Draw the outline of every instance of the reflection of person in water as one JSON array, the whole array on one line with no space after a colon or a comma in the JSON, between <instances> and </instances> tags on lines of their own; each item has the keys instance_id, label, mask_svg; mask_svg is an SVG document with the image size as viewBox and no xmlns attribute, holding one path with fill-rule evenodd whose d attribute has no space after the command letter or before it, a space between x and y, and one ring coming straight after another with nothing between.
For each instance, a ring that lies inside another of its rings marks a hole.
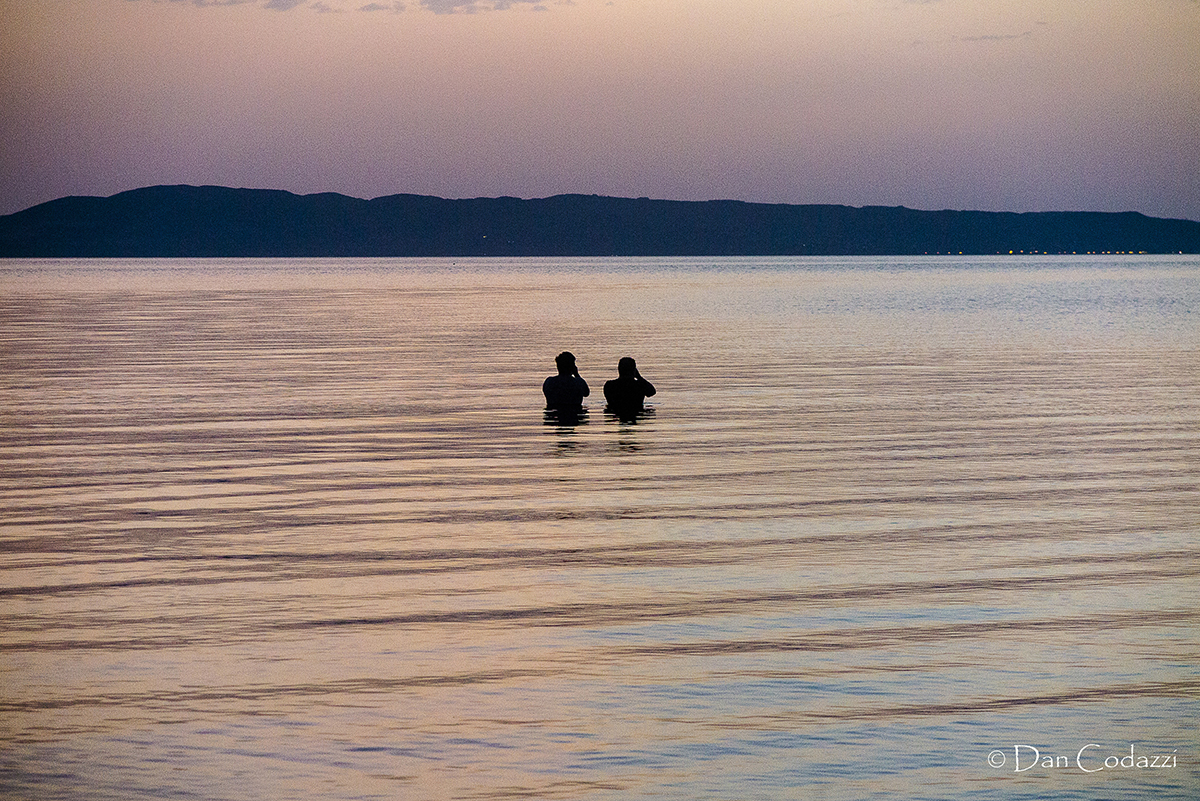
<instances>
[{"instance_id":1,"label":"reflection of person in water","mask_svg":"<svg viewBox=\"0 0 1200 801\"><path fill-rule=\"evenodd\" d=\"M547 378L543 385L543 392L546 398L547 409L565 413L579 413L582 408L582 400L590 394L588 384L579 376L574 355L565 351L555 358L558 374Z\"/></svg>"},{"instance_id":2,"label":"reflection of person in water","mask_svg":"<svg viewBox=\"0 0 1200 801\"><path fill-rule=\"evenodd\" d=\"M622 417L635 416L643 411L644 398L656 394L656 388L639 374L634 358L622 357L618 364L618 378L606 382L603 388L608 411Z\"/></svg>"}]
</instances>

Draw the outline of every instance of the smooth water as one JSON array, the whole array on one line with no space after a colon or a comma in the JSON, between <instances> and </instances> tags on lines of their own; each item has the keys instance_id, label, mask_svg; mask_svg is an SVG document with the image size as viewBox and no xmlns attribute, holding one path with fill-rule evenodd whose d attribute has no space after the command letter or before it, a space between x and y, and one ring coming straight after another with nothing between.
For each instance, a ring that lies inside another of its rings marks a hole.
<instances>
[{"instance_id":1,"label":"smooth water","mask_svg":"<svg viewBox=\"0 0 1200 801\"><path fill-rule=\"evenodd\" d=\"M1200 260L1190 256L996 259L727 259L0 262L0 792L5 798L390 799L1193 799L1200 791ZM576 426L545 419L539 387L559 350L572 349L592 390L589 414ZM631 424L605 416L600 388L626 354L659 389L648 415Z\"/></svg>"}]
</instances>

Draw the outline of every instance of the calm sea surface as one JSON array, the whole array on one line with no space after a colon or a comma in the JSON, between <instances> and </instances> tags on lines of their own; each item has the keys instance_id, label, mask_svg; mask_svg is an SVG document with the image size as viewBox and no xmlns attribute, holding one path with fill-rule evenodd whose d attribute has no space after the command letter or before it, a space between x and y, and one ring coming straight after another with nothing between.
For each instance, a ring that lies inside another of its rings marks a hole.
<instances>
[{"instance_id":1,"label":"calm sea surface","mask_svg":"<svg viewBox=\"0 0 1200 801\"><path fill-rule=\"evenodd\" d=\"M1098 799L1197 799L1200 780L1200 258L1115 256L924 259L109 261L0 262L0 796L17 799ZM540 386L560 350L572 350L592 391L589 413L575 426L544 418ZM629 424L604 415L601 388L626 354L660 390L646 416Z\"/></svg>"}]
</instances>

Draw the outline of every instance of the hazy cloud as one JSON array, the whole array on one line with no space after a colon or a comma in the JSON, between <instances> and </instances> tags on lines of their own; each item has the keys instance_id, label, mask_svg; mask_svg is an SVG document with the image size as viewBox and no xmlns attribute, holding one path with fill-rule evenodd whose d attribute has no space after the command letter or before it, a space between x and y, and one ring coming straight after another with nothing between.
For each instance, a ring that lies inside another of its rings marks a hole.
<instances>
[{"instance_id":1,"label":"hazy cloud","mask_svg":"<svg viewBox=\"0 0 1200 801\"><path fill-rule=\"evenodd\" d=\"M460 0L420 0L420 6L437 14L468 13L474 13L486 10L507 10L518 4L536 4L539 0L494 0L490 3L484 3L471 0L464 2Z\"/></svg>"},{"instance_id":2,"label":"hazy cloud","mask_svg":"<svg viewBox=\"0 0 1200 801\"><path fill-rule=\"evenodd\" d=\"M221 6L227 6L240 5L257 2L257 0L169 0L172 2L184 2L198 7Z\"/></svg>"},{"instance_id":3,"label":"hazy cloud","mask_svg":"<svg viewBox=\"0 0 1200 801\"><path fill-rule=\"evenodd\" d=\"M173 3L186 3L198 7L229 6L251 4L275 11L287 11L301 7L321 13L340 12L354 7L345 0L264 0L167 0ZM417 0L417 6L437 14L474 13L485 11L504 11L520 5L528 6L535 11L546 11L549 7L541 0ZM397 13L404 12L408 6L403 2L382 3L371 2L353 9L364 12L376 12L383 11ZM555 5L575 5L571 0L562 0Z\"/></svg>"},{"instance_id":4,"label":"hazy cloud","mask_svg":"<svg viewBox=\"0 0 1200 801\"><path fill-rule=\"evenodd\" d=\"M459 0L420 0L419 5L424 8L438 14L463 13L472 13L479 10L479 3L473 2L459 2Z\"/></svg>"},{"instance_id":5,"label":"hazy cloud","mask_svg":"<svg viewBox=\"0 0 1200 801\"><path fill-rule=\"evenodd\" d=\"M971 42L998 42L1022 39L1031 37L1033 33L1032 29L1019 34L995 35L985 35L962 37L956 37L956 41Z\"/></svg>"}]
</instances>

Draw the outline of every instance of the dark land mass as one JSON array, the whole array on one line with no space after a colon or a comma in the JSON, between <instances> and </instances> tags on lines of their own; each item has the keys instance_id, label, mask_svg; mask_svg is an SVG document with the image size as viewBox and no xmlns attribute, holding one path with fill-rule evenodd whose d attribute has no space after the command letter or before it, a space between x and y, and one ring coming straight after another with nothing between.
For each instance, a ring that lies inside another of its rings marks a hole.
<instances>
[{"instance_id":1,"label":"dark land mass","mask_svg":"<svg viewBox=\"0 0 1200 801\"><path fill-rule=\"evenodd\" d=\"M1057 253L1200 253L1200 222L1153 218L1138 213L926 211L897 207L761 204L726 200L697 202L568 195L528 200L507 197L453 200L405 194L363 200L332 193L297 195L286 191L160 185L107 197L66 197L0 218L0 257L323 257L392 256L580 256L865 255Z\"/></svg>"}]
</instances>

